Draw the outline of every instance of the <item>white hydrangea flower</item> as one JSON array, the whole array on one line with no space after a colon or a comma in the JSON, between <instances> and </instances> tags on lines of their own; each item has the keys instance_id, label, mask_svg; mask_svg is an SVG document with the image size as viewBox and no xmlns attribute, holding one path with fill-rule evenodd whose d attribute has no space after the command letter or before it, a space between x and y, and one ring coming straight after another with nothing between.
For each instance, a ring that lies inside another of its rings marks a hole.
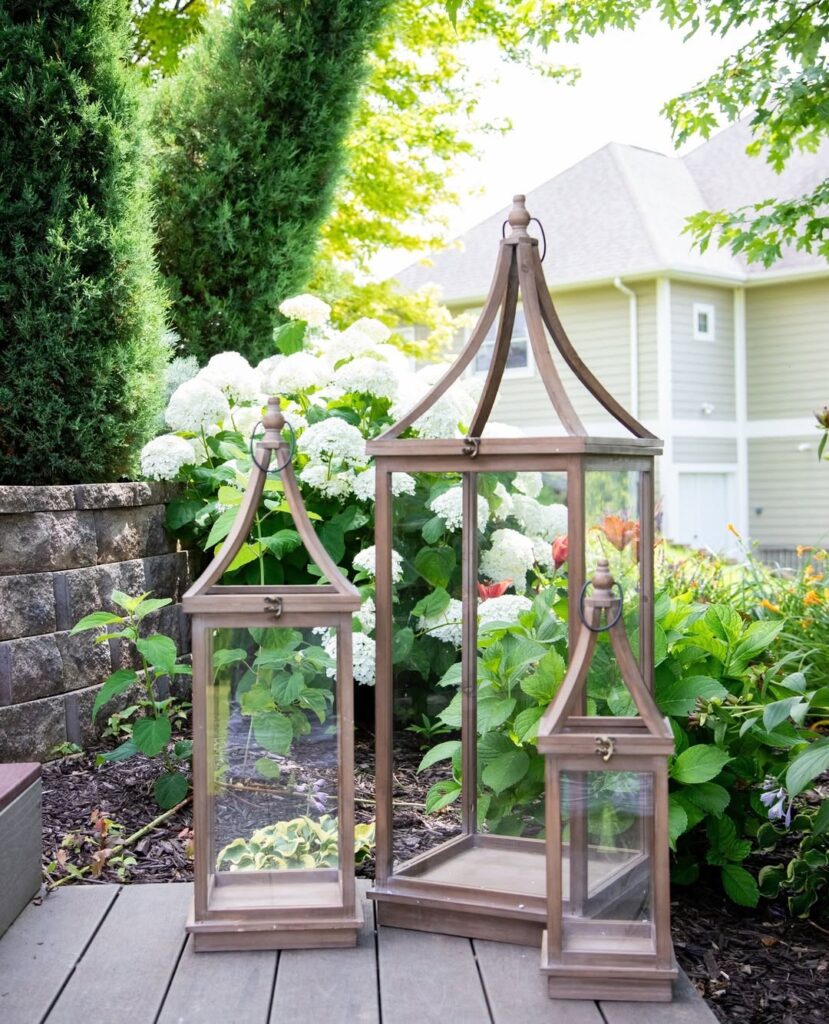
<instances>
[{"instance_id":1,"label":"white hydrangea flower","mask_svg":"<svg viewBox=\"0 0 829 1024\"><path fill-rule=\"evenodd\" d=\"M556 537L567 533L568 520L566 506L559 504L543 505L533 498L520 494L515 494L513 498L514 508L514 514L531 537L539 537L552 542Z\"/></svg>"},{"instance_id":2,"label":"white hydrangea flower","mask_svg":"<svg viewBox=\"0 0 829 1024\"><path fill-rule=\"evenodd\" d=\"M349 330L358 331L365 335L376 345L380 345L387 341L391 334L390 329L380 321L374 318L361 317L350 326Z\"/></svg>"},{"instance_id":3,"label":"white hydrangea flower","mask_svg":"<svg viewBox=\"0 0 829 1024\"><path fill-rule=\"evenodd\" d=\"M517 490L530 497L536 498L542 489L542 481L541 474L537 472L518 472L513 482L513 487Z\"/></svg>"},{"instance_id":4,"label":"white hydrangea flower","mask_svg":"<svg viewBox=\"0 0 829 1024\"><path fill-rule=\"evenodd\" d=\"M374 358L383 361L393 367L398 376L398 380L404 380L409 378L412 372L410 358L404 354L401 350L390 344L380 344L372 347L369 354Z\"/></svg>"},{"instance_id":5,"label":"white hydrangea flower","mask_svg":"<svg viewBox=\"0 0 829 1024\"><path fill-rule=\"evenodd\" d=\"M520 595L504 595L479 602L478 613L479 627L495 622L517 622L519 615L532 608L532 600Z\"/></svg>"},{"instance_id":6,"label":"white hydrangea flower","mask_svg":"<svg viewBox=\"0 0 829 1024\"><path fill-rule=\"evenodd\" d=\"M256 367L256 371L260 379L260 386L263 391L267 392L270 388L270 384L274 370L286 357L281 354L275 354L264 359L259 362Z\"/></svg>"},{"instance_id":7,"label":"white hydrangea flower","mask_svg":"<svg viewBox=\"0 0 829 1024\"><path fill-rule=\"evenodd\" d=\"M299 479L308 486L331 498L344 498L352 493L355 479L354 473L350 470L330 472L329 466L311 462L307 464L299 474Z\"/></svg>"},{"instance_id":8,"label":"white hydrangea flower","mask_svg":"<svg viewBox=\"0 0 829 1024\"><path fill-rule=\"evenodd\" d=\"M379 398L392 399L397 393L399 384L398 377L390 363L367 356L361 356L343 364L333 373L333 385L342 388L345 393L360 392Z\"/></svg>"},{"instance_id":9,"label":"white hydrangea flower","mask_svg":"<svg viewBox=\"0 0 829 1024\"><path fill-rule=\"evenodd\" d=\"M376 612L374 600L369 597L363 601L359 610L354 617L359 623L364 633L373 633L376 623Z\"/></svg>"},{"instance_id":10,"label":"white hydrangea flower","mask_svg":"<svg viewBox=\"0 0 829 1024\"><path fill-rule=\"evenodd\" d=\"M493 513L494 518L498 520L504 520L514 513L514 505L512 497L502 483L498 483L493 494L500 499L500 503Z\"/></svg>"},{"instance_id":11,"label":"white hydrangea flower","mask_svg":"<svg viewBox=\"0 0 829 1024\"><path fill-rule=\"evenodd\" d=\"M195 356L185 356L172 359L165 369L165 400L169 400L173 393L182 383L195 377L199 372L198 361Z\"/></svg>"},{"instance_id":12,"label":"white hydrangea flower","mask_svg":"<svg viewBox=\"0 0 829 1024\"><path fill-rule=\"evenodd\" d=\"M513 529L498 529L491 536L491 548L482 554L480 565L482 574L494 582L512 580L516 591L523 592L526 586L526 575L535 563L535 557L531 540Z\"/></svg>"},{"instance_id":13,"label":"white hydrangea flower","mask_svg":"<svg viewBox=\"0 0 829 1024\"><path fill-rule=\"evenodd\" d=\"M450 644L456 647L460 647L462 643L462 602L455 599L450 599L449 603L443 611L435 616L419 618L418 629L437 639Z\"/></svg>"},{"instance_id":14,"label":"white hydrangea flower","mask_svg":"<svg viewBox=\"0 0 829 1024\"><path fill-rule=\"evenodd\" d=\"M322 300L312 295L306 293L285 299L279 306L279 312L288 319L305 321L311 327L322 327L327 323L331 312L331 307Z\"/></svg>"},{"instance_id":15,"label":"white hydrangea flower","mask_svg":"<svg viewBox=\"0 0 829 1024\"><path fill-rule=\"evenodd\" d=\"M205 444L201 437L187 438L187 441L192 447L194 455L194 465L201 465L207 461L209 453Z\"/></svg>"},{"instance_id":16,"label":"white hydrangea flower","mask_svg":"<svg viewBox=\"0 0 829 1024\"><path fill-rule=\"evenodd\" d=\"M362 550L355 555L352 564L355 570L363 571L373 578L376 576L376 547L372 545ZM392 562L392 582L398 582L402 579L403 571L403 564L401 555L393 549L391 554Z\"/></svg>"},{"instance_id":17,"label":"white hydrangea flower","mask_svg":"<svg viewBox=\"0 0 829 1024\"><path fill-rule=\"evenodd\" d=\"M144 446L140 456L141 472L147 478L157 480L174 480L183 466L195 464L196 459L193 447L184 439L174 434L166 434L153 439Z\"/></svg>"},{"instance_id":18,"label":"white hydrangea flower","mask_svg":"<svg viewBox=\"0 0 829 1024\"><path fill-rule=\"evenodd\" d=\"M447 530L451 532L461 528L463 524L463 490L461 486L455 486L444 492L432 501L429 508L442 519ZM489 504L485 497L478 495L477 510L478 529L482 532L485 528L489 517Z\"/></svg>"},{"instance_id":19,"label":"white hydrangea flower","mask_svg":"<svg viewBox=\"0 0 829 1024\"><path fill-rule=\"evenodd\" d=\"M264 403L257 405L237 406L231 407L230 416L236 431L242 434L245 439L248 439L257 423L262 420Z\"/></svg>"},{"instance_id":20,"label":"white hydrangea flower","mask_svg":"<svg viewBox=\"0 0 829 1024\"><path fill-rule=\"evenodd\" d=\"M552 571L556 568L552 553L552 543L540 537L536 537L532 541L535 558L536 563L545 571Z\"/></svg>"},{"instance_id":21,"label":"white hydrangea flower","mask_svg":"<svg viewBox=\"0 0 829 1024\"><path fill-rule=\"evenodd\" d=\"M298 450L309 457L312 462L321 463L333 458L349 466L365 465L367 458L365 451L365 440L357 427L336 416L332 416L306 427L297 443Z\"/></svg>"},{"instance_id":22,"label":"white hydrangea flower","mask_svg":"<svg viewBox=\"0 0 829 1024\"><path fill-rule=\"evenodd\" d=\"M414 495L416 488L416 481L414 477L404 472L394 472L391 477L391 487L392 495L396 497L404 495Z\"/></svg>"},{"instance_id":23,"label":"white hydrangea flower","mask_svg":"<svg viewBox=\"0 0 829 1024\"><path fill-rule=\"evenodd\" d=\"M376 653L375 641L363 633L354 633L352 638L353 652L353 676L355 681L361 684L372 686L375 682L375 675ZM325 651L332 658L336 659L336 635L332 635L324 644ZM332 678L336 675L336 670L333 666L327 669L327 675Z\"/></svg>"},{"instance_id":24,"label":"white hydrangea flower","mask_svg":"<svg viewBox=\"0 0 829 1024\"><path fill-rule=\"evenodd\" d=\"M199 371L198 377L212 384L224 393L230 403L237 404L255 401L260 395L260 380L257 371L253 369L245 358L237 352L229 351L214 355L203 369Z\"/></svg>"},{"instance_id":25,"label":"white hydrangea flower","mask_svg":"<svg viewBox=\"0 0 829 1024\"><path fill-rule=\"evenodd\" d=\"M184 431L199 433L209 427L223 422L229 416L229 404L223 393L213 385L198 377L184 382L178 387L171 397L165 413L166 424L174 431Z\"/></svg>"},{"instance_id":26,"label":"white hydrangea flower","mask_svg":"<svg viewBox=\"0 0 829 1024\"><path fill-rule=\"evenodd\" d=\"M293 394L324 386L330 382L330 368L325 360L306 352L297 352L269 363L269 369L265 372L264 389L267 393L276 395Z\"/></svg>"},{"instance_id":27,"label":"white hydrangea flower","mask_svg":"<svg viewBox=\"0 0 829 1024\"><path fill-rule=\"evenodd\" d=\"M375 483L376 479L374 467L370 467L356 475L353 490L355 495L359 500L368 501L375 501ZM416 487L416 481L411 475L401 472L392 473L391 482L391 489L393 496L414 495Z\"/></svg>"}]
</instances>

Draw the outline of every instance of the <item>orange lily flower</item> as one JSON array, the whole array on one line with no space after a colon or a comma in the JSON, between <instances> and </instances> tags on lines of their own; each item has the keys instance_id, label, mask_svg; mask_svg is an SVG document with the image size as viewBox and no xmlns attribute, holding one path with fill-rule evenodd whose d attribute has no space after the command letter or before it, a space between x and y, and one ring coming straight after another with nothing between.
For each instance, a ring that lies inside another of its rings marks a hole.
<instances>
[{"instance_id":1,"label":"orange lily flower","mask_svg":"<svg viewBox=\"0 0 829 1024\"><path fill-rule=\"evenodd\" d=\"M481 600L502 596L513 583L511 579L491 584L486 584L479 582L477 585L478 595Z\"/></svg>"}]
</instances>

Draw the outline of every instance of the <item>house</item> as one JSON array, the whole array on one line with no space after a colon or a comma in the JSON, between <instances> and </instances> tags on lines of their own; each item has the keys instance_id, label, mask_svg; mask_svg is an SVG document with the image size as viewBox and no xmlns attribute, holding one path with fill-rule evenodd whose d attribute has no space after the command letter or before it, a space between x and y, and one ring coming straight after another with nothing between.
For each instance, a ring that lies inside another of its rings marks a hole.
<instances>
[{"instance_id":1,"label":"house","mask_svg":"<svg viewBox=\"0 0 829 1024\"><path fill-rule=\"evenodd\" d=\"M544 268L560 318L583 360L621 403L666 442L658 482L664 535L682 543L723 551L734 550L727 523L756 542L766 557L789 561L797 545L829 544L829 464L818 462L814 411L829 403L829 266L821 257L791 250L768 270L715 247L701 254L682 231L687 216L700 210L727 208L809 190L829 173L829 145L816 154L797 154L779 177L763 160L746 157L749 129L740 122L680 159L612 142L526 195L528 208L543 226L548 250ZM456 246L401 272L396 279L409 289L435 282L452 311L477 311L486 295L506 210L501 210L460 237ZM556 429L518 314L511 361L493 417L531 433ZM600 411L586 394L575 405L591 433L608 432ZM574 384L565 367L561 372L568 390Z\"/></svg>"}]
</instances>

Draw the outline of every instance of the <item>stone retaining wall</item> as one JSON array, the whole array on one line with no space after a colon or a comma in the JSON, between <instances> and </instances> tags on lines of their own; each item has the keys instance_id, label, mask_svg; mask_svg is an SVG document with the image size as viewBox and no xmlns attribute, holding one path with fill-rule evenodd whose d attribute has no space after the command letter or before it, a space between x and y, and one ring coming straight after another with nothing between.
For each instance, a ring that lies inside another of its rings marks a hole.
<instances>
[{"instance_id":1,"label":"stone retaining wall","mask_svg":"<svg viewBox=\"0 0 829 1024\"><path fill-rule=\"evenodd\" d=\"M120 641L94 646L92 632L69 637L69 630L83 616L98 609L115 610L108 598L114 588L131 594L149 591L177 602L145 620L148 628L172 635L182 653L190 649L185 620L178 603L191 578L190 556L164 528L165 504L176 491L168 484L125 483L45 487L0 487L0 761L47 759L54 746L66 742L85 743L94 737L89 714L99 687L111 672L130 663Z\"/></svg>"}]
</instances>

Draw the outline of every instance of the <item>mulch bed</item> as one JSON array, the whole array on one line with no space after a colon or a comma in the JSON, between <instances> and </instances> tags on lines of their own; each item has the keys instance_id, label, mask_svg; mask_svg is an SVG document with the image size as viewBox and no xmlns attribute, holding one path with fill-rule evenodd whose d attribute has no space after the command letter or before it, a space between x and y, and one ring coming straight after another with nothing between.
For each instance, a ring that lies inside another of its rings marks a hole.
<instances>
[{"instance_id":1,"label":"mulch bed","mask_svg":"<svg viewBox=\"0 0 829 1024\"><path fill-rule=\"evenodd\" d=\"M737 908L704 881L688 889L676 888L673 895L673 934L678 961L721 1021L742 1024L813 1024L829 1022L829 928L816 922L790 920L782 905L765 902L755 911ZM43 765L43 834L45 863L55 861L66 835L88 837L83 851L69 851L69 860L86 864L100 839L100 830L89 819L94 811L124 827L116 836L127 837L160 816L151 791L158 767L142 756L96 768L94 752L86 752ZM394 794L399 857L407 859L442 842L459 831L459 818L454 808L428 818L418 811L430 786L442 776L438 772L415 773L421 754L414 745L396 758ZM189 803L130 847L136 863L129 867L129 882L192 881L192 809ZM373 748L370 736L358 736L355 753L356 811L357 821L373 820ZM105 863L96 878L87 873L81 881L90 884L119 881L116 870ZM358 874L371 879L374 872L373 859L361 864ZM60 878L60 868L51 874Z\"/></svg>"}]
</instances>

